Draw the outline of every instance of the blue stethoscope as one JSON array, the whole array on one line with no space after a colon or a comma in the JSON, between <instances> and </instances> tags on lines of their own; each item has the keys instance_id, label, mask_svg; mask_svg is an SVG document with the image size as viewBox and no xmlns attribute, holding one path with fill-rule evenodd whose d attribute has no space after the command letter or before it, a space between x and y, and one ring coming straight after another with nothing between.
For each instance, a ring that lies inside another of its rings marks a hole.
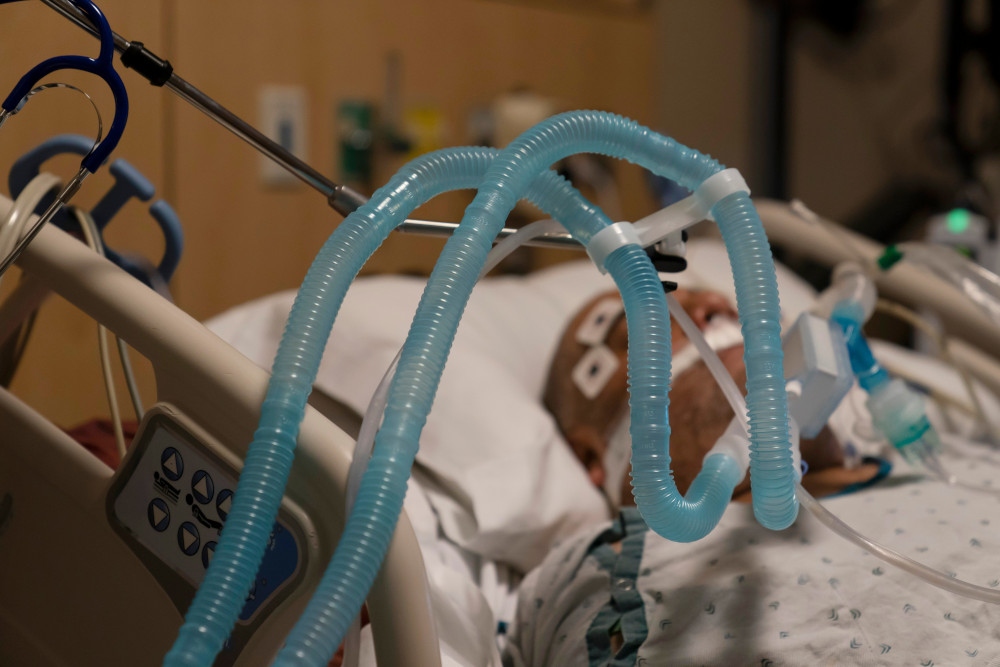
<instances>
[{"instance_id":1,"label":"blue stethoscope","mask_svg":"<svg viewBox=\"0 0 1000 667\"><path fill-rule=\"evenodd\" d=\"M113 33L105 16L92 0L69 0L84 12L98 31L100 42L100 50L97 58L74 55L59 56L48 59L37 65L24 75L0 106L0 128L12 116L21 110L40 80L52 73L62 70L77 70L96 75L106 83L112 92L115 104L115 113L107 137L100 139L83 159L78 172L51 203L39 219L18 243L7 257L0 259L0 277L4 273L39 232L74 196L87 176L97 171L110 155L119 142L126 126L128 114L128 98L124 84L113 66L114 46ZM13 0L0 0L2 4Z\"/></svg>"}]
</instances>

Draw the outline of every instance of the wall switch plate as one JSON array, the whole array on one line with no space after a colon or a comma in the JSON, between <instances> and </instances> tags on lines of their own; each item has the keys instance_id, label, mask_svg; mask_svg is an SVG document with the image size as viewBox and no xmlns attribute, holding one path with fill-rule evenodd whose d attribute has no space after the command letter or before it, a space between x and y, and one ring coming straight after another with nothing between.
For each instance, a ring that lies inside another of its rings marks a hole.
<instances>
[{"instance_id":1,"label":"wall switch plate","mask_svg":"<svg viewBox=\"0 0 1000 667\"><path fill-rule=\"evenodd\" d=\"M307 98L305 88L298 86L268 85L260 88L258 98L260 128L266 135L296 156L307 161L306 149L308 144L306 134L307 120ZM265 156L260 156L260 177L265 184L275 186L286 186L296 183L298 179L286 170Z\"/></svg>"}]
</instances>

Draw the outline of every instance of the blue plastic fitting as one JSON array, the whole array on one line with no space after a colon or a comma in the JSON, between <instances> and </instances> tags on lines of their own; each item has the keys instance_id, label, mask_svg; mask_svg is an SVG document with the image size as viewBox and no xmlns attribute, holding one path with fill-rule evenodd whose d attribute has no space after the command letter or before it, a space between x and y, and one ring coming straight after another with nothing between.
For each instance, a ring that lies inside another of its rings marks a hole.
<instances>
[{"instance_id":1,"label":"blue plastic fitting","mask_svg":"<svg viewBox=\"0 0 1000 667\"><path fill-rule=\"evenodd\" d=\"M850 301L844 301L836 306L831 315L831 320L838 325L843 333L848 350L851 367L857 378L860 386L869 394L873 393L880 387L888 383L890 379L888 374L875 358L862 330L862 322L860 312L860 305Z\"/></svg>"}]
</instances>

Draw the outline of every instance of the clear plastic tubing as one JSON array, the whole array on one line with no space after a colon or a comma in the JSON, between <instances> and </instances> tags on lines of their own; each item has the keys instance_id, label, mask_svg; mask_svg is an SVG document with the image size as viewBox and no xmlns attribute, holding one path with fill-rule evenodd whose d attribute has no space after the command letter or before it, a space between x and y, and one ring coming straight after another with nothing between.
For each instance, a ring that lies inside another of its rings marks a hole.
<instances>
[{"instance_id":1,"label":"clear plastic tubing","mask_svg":"<svg viewBox=\"0 0 1000 667\"><path fill-rule=\"evenodd\" d=\"M415 159L373 195L370 201L348 216L329 237L310 268L293 305L273 368L257 431L249 447L226 526L210 566L189 609L176 642L163 661L166 666L211 665L235 623L261 561L270 531L274 523L290 470L299 427L332 325L351 282L371 255L395 227L402 223L413 209L442 192L476 187L499 151L487 147L440 150ZM611 222L562 178L547 169L532 182L525 195L553 216L562 219L581 217L606 225ZM393 503L391 524L379 527L386 537L379 555L366 569L372 570L353 610L356 614L378 568L398 517L410 463L406 463L396 479L402 490L387 501ZM377 505L387 498L385 490L371 490L359 500Z\"/></svg>"},{"instance_id":2,"label":"clear plastic tubing","mask_svg":"<svg viewBox=\"0 0 1000 667\"><path fill-rule=\"evenodd\" d=\"M691 343L696 347L702 360L711 372L723 394L733 409L735 415L742 416L746 415L745 399L736 384L732 379L718 355L708 343L702 332L687 313L673 294L667 294L666 298L669 312L678 323ZM749 438L749 432L746 428L747 424L744 419L744 428Z\"/></svg>"},{"instance_id":3,"label":"clear plastic tubing","mask_svg":"<svg viewBox=\"0 0 1000 667\"><path fill-rule=\"evenodd\" d=\"M839 535L887 563L903 570L940 589L965 597L993 604L1000 604L1000 591L959 580L911 559L858 533L825 508L799 484L797 491L800 501L819 521Z\"/></svg>"},{"instance_id":4,"label":"clear plastic tubing","mask_svg":"<svg viewBox=\"0 0 1000 667\"><path fill-rule=\"evenodd\" d=\"M492 163L460 225L448 241L423 293L390 391L387 409L356 503L329 568L310 604L275 664L320 664L338 645L378 571L400 512L409 471L457 326L491 244L513 206L534 175L571 153L590 152L625 158L694 190L723 165L629 120L610 114L589 111L561 114L543 122L517 139ZM740 472L727 456L711 457L689 490L688 500L678 493L669 468L669 426L667 422L670 353L670 327L662 286L644 251L635 245L618 248L607 257L605 266L622 291L629 331L640 333L629 347L630 397L633 447L634 493L641 512L652 528L669 539L688 542L706 535L722 516ZM745 344L755 516L769 529L784 529L794 521L798 508L788 430L787 405L783 376L777 286L773 261L760 219L746 193L735 193L718 202L711 211L722 232L732 265ZM586 243L599 228L571 225L568 217L557 215L580 242Z\"/></svg>"}]
</instances>

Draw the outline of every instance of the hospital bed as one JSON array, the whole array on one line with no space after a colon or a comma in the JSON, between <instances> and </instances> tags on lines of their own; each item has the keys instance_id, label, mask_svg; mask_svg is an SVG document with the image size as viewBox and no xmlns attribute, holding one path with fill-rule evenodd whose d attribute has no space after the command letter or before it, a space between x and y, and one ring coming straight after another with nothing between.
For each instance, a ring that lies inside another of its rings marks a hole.
<instances>
[{"instance_id":1,"label":"hospital bed","mask_svg":"<svg viewBox=\"0 0 1000 667\"><path fill-rule=\"evenodd\" d=\"M613 288L611 281L585 262L571 262L526 276L493 278L480 284L469 303L417 457L419 484L410 486L408 501L429 479L434 519L448 542L481 559L506 564L521 574L538 565L549 551L580 528L609 520L606 507L552 424L551 418L539 401L552 352L563 328L576 310L597 293ZM385 275L360 280L347 295L317 376L316 387L362 414L381 375L404 338L424 283L417 278ZM294 293L285 292L239 306L209 321L207 325L264 368L272 361ZM718 241L697 238L688 245L689 269L675 278L681 285L733 293L731 278L723 269L726 253ZM779 265L783 320L788 324L813 303L816 293L803 281ZM941 364L921 365L897 348L879 346L888 359L933 383L945 386ZM474 567L453 573L477 581L489 598L496 586ZM966 399L962 385L952 377L944 391L959 401ZM965 311L969 321L990 331L977 312ZM812 237L822 247L832 245L820 229ZM817 538L840 540L817 525ZM987 404L992 416L1000 417L996 402ZM978 369L987 382L991 373ZM932 288L945 288L930 278ZM865 410L863 403L847 409ZM502 611L490 600L494 614Z\"/></svg>"},{"instance_id":2,"label":"hospital bed","mask_svg":"<svg viewBox=\"0 0 1000 667\"><path fill-rule=\"evenodd\" d=\"M115 332L151 362L156 375L157 403L143 421L133 447L116 472L105 466L40 414L7 391L0 390L0 621L0 665L158 665L175 637L225 517L227 495L235 485L244 452L255 425L266 384L266 374L174 306L64 232L49 225L30 247L19 264L41 289L54 291ZM343 521L342 497L352 439L310 407L302 425L297 458L268 553L271 564L262 570L229 647L216 664L251 665L268 664L308 599L335 546ZM368 600L380 663L396 665L431 665L439 661L422 560L406 516L397 527L387 561ZM8 303L0 319L9 329L19 304ZM0 196L0 216L7 212L11 202Z\"/></svg>"},{"instance_id":3,"label":"hospital bed","mask_svg":"<svg viewBox=\"0 0 1000 667\"><path fill-rule=\"evenodd\" d=\"M267 374L164 300L58 229L46 229L28 250L20 265L34 279L38 289L3 305L1 338L46 289L58 293L123 337L154 364L158 406L144 419L135 446L115 473L7 391L0 391L0 662L13 664L156 664L173 641L217 523L221 523L220 498L233 485L253 429ZM316 395L327 407L342 401L350 409L335 418L343 429L309 408L275 538L278 583L272 578L234 634L232 647L219 664L267 664L318 580L343 525L341 503L351 441L350 411L362 412L370 391L363 382L353 401L342 386L357 385L359 376L330 371L358 352L337 337L351 333L369 341L382 331L388 355L403 338L412 307L388 302L367 323L351 319L351 300L345 303L345 325L335 328L325 378L340 384ZM536 425L547 438L544 449L552 463L573 467L572 459L560 458L550 421L537 401L518 402L514 395L540 396L548 355L567 317L594 290L613 286L591 268L582 281L581 274L558 270L545 279L510 279L482 290L475 296L457 342L453 367L479 374L462 347L475 351L476 359L517 348L516 358L501 359L510 373L509 395L491 394L483 402L502 399L501 421ZM381 664L423 665L439 660L436 630L419 549L406 516L399 523L392 550L369 598L376 651ZM970 343L962 359L987 386L1000 386L992 355L998 352L991 324L938 281L908 268L884 276L884 289L900 298L932 302ZM524 572L555 543L589 521L602 520L603 505L593 488L569 474L561 481L577 485L559 495L571 499L575 516L551 516L530 527L518 550L498 553ZM821 227L809 227L779 204L760 205L774 243L788 244L825 262L839 261L849 251L831 243ZM501 543L508 551L510 526L492 526L473 514L479 530L455 538L481 555L495 555ZM811 292L782 270L783 303L791 318L808 304ZM431 447L419 458L438 478L458 484L456 468L445 468L454 453ZM729 272L705 271L680 278L696 285L731 292ZM721 248L700 250L693 267L718 266L724 259ZM491 455L510 456L510 443L496 438L495 449L476 452L488 470ZM167 518L162 504L151 502L175 491L181 516ZM273 347L242 351L265 368L273 357ZM468 509L451 505L453 537L463 530L458 515ZM172 447L186 463L177 481L177 462L163 453ZM135 481L151 477L160 485L156 495ZM230 320L230 331L246 331L249 319ZM372 364L384 368L391 356L369 355ZM880 249L863 239L852 239L874 256ZM447 383L443 386L438 405L449 404ZM387 284L385 294L402 294L398 284ZM437 416L439 428L461 428ZM294 557L281 552L281 544L293 544ZM0 216L10 207L7 199L0 200ZM204 470L212 480L212 493L207 493ZM525 332L524 321L531 319L536 329ZM434 436L435 412L429 423L429 433ZM102 614L87 614L90 604Z\"/></svg>"},{"instance_id":4,"label":"hospital bed","mask_svg":"<svg viewBox=\"0 0 1000 667\"><path fill-rule=\"evenodd\" d=\"M55 663L157 661L176 631L179 612L195 599L172 664L211 661L225 640L222 664L268 663L322 572L343 526L341 502L350 439L344 431L309 409L298 438L300 455L283 495L296 429L305 396L298 359L317 365L309 322L288 326L292 349L283 349L261 411L266 376L178 312L44 223L104 161L124 129L128 97L111 61L117 48L125 65L199 103L166 61L113 33L94 4L77 0L102 41L98 59L53 59L32 70L4 102L0 125L16 112L38 78L55 68L82 68L103 78L116 98L116 117L108 137L83 158L80 171L0 267L1 274L40 229L42 234L21 265L32 278L0 314L0 321L15 323L51 288L115 331L151 360L157 373L158 403L144 418L133 447L114 474L89 458L49 422L6 392L0 394L0 426L4 435L0 465L0 583L3 587L0 659ZM382 439L341 544L323 594L288 642L284 657L319 664L332 652L363 599L370 601L377 654L384 664L435 664L438 648L429 602L437 592L424 581L417 535L397 512L420 430L443 360L412 386L421 400L407 401L397 451ZM435 485L433 511L442 518L442 531L457 545L526 570L564 533L600 512L600 498L552 489L551 478L532 477L528 488L571 505L569 518L496 481L503 461L524 465L531 455L545 457L536 471L560 473L574 469L551 421L536 404L533 420L514 415L517 402L488 399L467 414L428 423L427 441L455 425L473 427L457 451L425 444L417 461ZM744 242L729 247L736 255L767 255L742 177L639 126L606 114L585 112L555 118L541 129L543 140L523 139L530 152L547 143L537 165L522 166L519 146L495 155L483 176L479 154L462 156L462 188L478 182L485 226L465 226L456 238L487 244L500 229L505 204L489 190L515 192L566 151L605 149L680 181L695 192L665 217L695 222L712 212ZM758 321L745 321L750 377L783 396L774 287L734 256L742 284L761 284L756 304L741 303ZM577 200L574 212L559 217L585 241L596 264L615 273L616 258L652 273L640 248L665 238L641 238L638 227L602 220L593 231L594 212ZM795 519L795 503L766 501L795 492L793 459L770 445L782 478L754 475L769 488L753 495L761 524L782 529ZM995 356L990 327L925 284L919 302L939 301L947 317L973 345ZM481 346L496 366L516 368L503 353L534 360L529 381L508 376L509 384L535 399L545 354L494 337L499 344ZM754 390L746 407L758 427L750 437L757 453L763 430L786 442L784 402L762 402ZM530 428L545 441L540 449L505 435L489 458L482 449L483 416L492 408L494 420ZM476 267L449 243L443 264L462 269L462 289L448 287L436 299L442 309L459 316ZM333 208L345 214L363 202L343 200L344 188L285 160L291 170L326 195ZM505 492L517 523L498 526L468 484ZM416 329L429 325L422 355L447 354L451 323L421 312ZM370 233L363 207L334 233L336 251L357 252L349 236ZM675 539L699 539L705 532L678 530L679 521L657 523L646 513L654 529ZM219 111L200 106L274 159L281 158ZM471 391L440 392L437 401L467 410ZM221 539L243 457L247 468L225 539ZM649 462L635 467L637 484L660 485ZM965 362L989 383L991 366L971 351ZM659 284L652 279L623 289L659 296ZM395 529L395 539L375 587L367 593ZM255 418L261 415L260 445L247 448ZM725 510L730 492L714 493L713 510ZM322 298L306 299L305 312L323 311ZM664 410L637 410L635 417L662 419ZM507 534L527 528L530 539L512 543ZM234 548L233 533L256 536ZM193 593L206 568L210 572L198 598ZM406 353L401 368L425 364ZM79 618L87 603L103 611ZM731 456L723 474L735 484ZM639 136L649 155L634 154ZM651 386L664 383L663 375L653 372ZM228 630L242 603L237 629ZM66 605L52 605L60 596L73 599ZM899 286L920 285L916 275ZM45 0L64 13L64 2ZM667 233L676 244L681 227ZM261 549L264 563L254 576ZM829 247L829 238L810 245ZM512 438L521 448L511 455Z\"/></svg>"}]
</instances>

